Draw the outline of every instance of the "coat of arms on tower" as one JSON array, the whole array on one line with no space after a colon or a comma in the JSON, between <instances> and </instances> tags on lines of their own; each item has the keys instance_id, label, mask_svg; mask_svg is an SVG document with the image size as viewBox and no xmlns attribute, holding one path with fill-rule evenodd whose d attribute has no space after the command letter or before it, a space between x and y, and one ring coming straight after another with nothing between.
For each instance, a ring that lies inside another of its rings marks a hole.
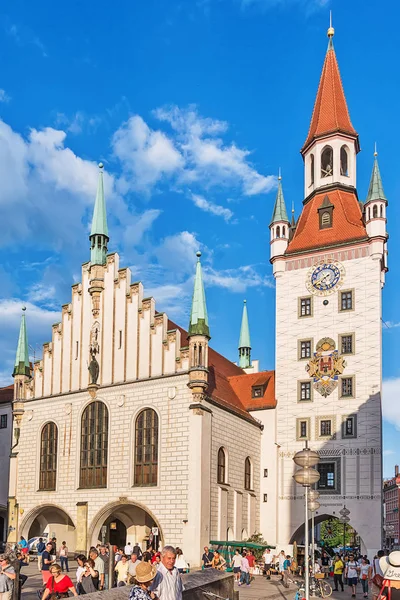
<instances>
[{"instance_id":1,"label":"coat of arms on tower","mask_svg":"<svg viewBox=\"0 0 400 600\"><path fill-rule=\"evenodd\" d=\"M326 337L318 341L314 355L309 361L306 367L310 377L313 377L314 389L319 392L322 396L327 397L335 390L338 384L338 376L342 374L346 364L344 359L335 348L335 343L333 339Z\"/></svg>"}]
</instances>

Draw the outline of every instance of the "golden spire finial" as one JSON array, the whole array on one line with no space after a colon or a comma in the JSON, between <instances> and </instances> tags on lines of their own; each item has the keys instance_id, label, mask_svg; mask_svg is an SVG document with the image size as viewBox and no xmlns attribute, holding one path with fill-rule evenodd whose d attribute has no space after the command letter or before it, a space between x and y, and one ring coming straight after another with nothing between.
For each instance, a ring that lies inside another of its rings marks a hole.
<instances>
[{"instance_id":1,"label":"golden spire finial","mask_svg":"<svg viewBox=\"0 0 400 600\"><path fill-rule=\"evenodd\" d=\"M377 149L377 144L375 141L374 150L374 156L375 158L378 154Z\"/></svg>"},{"instance_id":2,"label":"golden spire finial","mask_svg":"<svg viewBox=\"0 0 400 600\"><path fill-rule=\"evenodd\" d=\"M327 33L328 37L331 38L334 36L335 31L332 25L332 11L330 11L330 24Z\"/></svg>"},{"instance_id":3,"label":"golden spire finial","mask_svg":"<svg viewBox=\"0 0 400 600\"><path fill-rule=\"evenodd\" d=\"M278 175L278 179L279 181L282 180L281 172L281 168L279 166Z\"/></svg>"}]
</instances>

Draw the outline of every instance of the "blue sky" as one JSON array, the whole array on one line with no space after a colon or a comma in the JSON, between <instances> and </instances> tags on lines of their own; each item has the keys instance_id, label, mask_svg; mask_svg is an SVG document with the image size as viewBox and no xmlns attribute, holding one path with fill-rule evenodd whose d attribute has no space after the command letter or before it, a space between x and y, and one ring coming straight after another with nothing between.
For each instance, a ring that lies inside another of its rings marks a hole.
<instances>
[{"instance_id":1,"label":"blue sky","mask_svg":"<svg viewBox=\"0 0 400 600\"><path fill-rule=\"evenodd\" d=\"M377 140L380 166L386 194L389 199L390 268L384 293L383 318L387 324L383 332L385 399L385 472L389 475L400 456L398 449L400 371L396 351L400 341L400 320L397 297L400 269L398 262L400 213L397 203L400 187L398 176L398 100L397 27L400 9L396 0L388 0L381 9L374 0L210 0L110 2L71 2L61 7L47 0L38 3L16 0L0 16L0 219L2 224L0 273L1 383L10 382L21 305L26 303L30 341L35 348L50 337L50 325L58 319L58 309L70 296L70 285L80 277L80 265L89 258L88 232L97 179L97 161L105 163L111 249L121 253L121 264L131 266L134 274L156 298L158 307L186 327L196 249L202 249L213 347L235 360L243 297L247 297L254 355L264 368L274 368L274 285L269 262L268 226L274 201L277 170L282 167L285 201L300 211L303 186L303 167L299 150L306 136L327 43L326 32L331 8L336 32L334 41L352 120L360 136L362 150L358 159L358 193L365 198L372 166L373 143Z\"/></svg>"}]
</instances>

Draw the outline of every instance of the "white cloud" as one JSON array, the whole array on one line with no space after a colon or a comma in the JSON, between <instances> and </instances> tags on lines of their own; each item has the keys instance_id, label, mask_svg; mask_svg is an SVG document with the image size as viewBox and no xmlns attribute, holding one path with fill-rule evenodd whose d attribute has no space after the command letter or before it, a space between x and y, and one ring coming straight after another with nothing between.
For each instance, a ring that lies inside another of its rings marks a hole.
<instances>
[{"instance_id":1,"label":"white cloud","mask_svg":"<svg viewBox=\"0 0 400 600\"><path fill-rule=\"evenodd\" d=\"M241 4L243 8L253 7L257 7L265 10L271 8L278 6L283 6L283 7L296 5L309 11L320 9L325 7L329 4L330 0L240 0Z\"/></svg>"},{"instance_id":2,"label":"white cloud","mask_svg":"<svg viewBox=\"0 0 400 600\"><path fill-rule=\"evenodd\" d=\"M134 177L132 185L143 189L150 188L164 177L172 174L183 166L183 159L173 142L163 132L152 130L139 115L134 115L113 134L112 144L114 153L124 165L127 177Z\"/></svg>"},{"instance_id":3,"label":"white cloud","mask_svg":"<svg viewBox=\"0 0 400 600\"><path fill-rule=\"evenodd\" d=\"M383 456L390 456L395 454L395 451L390 449L388 449L383 451Z\"/></svg>"},{"instance_id":4,"label":"white cloud","mask_svg":"<svg viewBox=\"0 0 400 600\"><path fill-rule=\"evenodd\" d=\"M56 289L54 285L49 285L41 283L36 283L30 287L28 295L29 301L33 303L40 303L46 300L46 301L50 300L54 300L56 296Z\"/></svg>"},{"instance_id":5,"label":"white cloud","mask_svg":"<svg viewBox=\"0 0 400 600\"><path fill-rule=\"evenodd\" d=\"M190 274L194 273L194 267L196 260L196 252L201 249L201 244L197 239L195 234L187 231L183 231L176 234L166 237L155 250L154 253L157 258L158 262L166 271L174 273L179 276Z\"/></svg>"},{"instance_id":6,"label":"white cloud","mask_svg":"<svg viewBox=\"0 0 400 600\"><path fill-rule=\"evenodd\" d=\"M400 322L387 321L383 321L383 330L388 329L390 329L400 327Z\"/></svg>"},{"instance_id":7,"label":"white cloud","mask_svg":"<svg viewBox=\"0 0 400 600\"><path fill-rule=\"evenodd\" d=\"M151 229L153 223L160 215L162 211L155 209L150 209L143 212L142 214L132 218L130 223L126 225L124 232L124 241L126 247L138 245L141 242L145 233Z\"/></svg>"},{"instance_id":8,"label":"white cloud","mask_svg":"<svg viewBox=\"0 0 400 600\"><path fill-rule=\"evenodd\" d=\"M245 291L250 287L262 287L275 288L272 277L259 275L261 274L253 266L248 265L246 266L241 266L235 269L217 270L210 267L204 268L206 284L221 287L236 293Z\"/></svg>"},{"instance_id":9,"label":"white cloud","mask_svg":"<svg viewBox=\"0 0 400 600\"><path fill-rule=\"evenodd\" d=\"M6 103L10 101L11 99L11 98L6 92L4 89L0 89L0 102Z\"/></svg>"},{"instance_id":10,"label":"white cloud","mask_svg":"<svg viewBox=\"0 0 400 600\"><path fill-rule=\"evenodd\" d=\"M229 222L233 216L233 212L229 209L216 204L205 199L204 197L197 194L192 194L191 196L192 200L197 207L206 212L219 216L223 217L226 222Z\"/></svg>"},{"instance_id":11,"label":"white cloud","mask_svg":"<svg viewBox=\"0 0 400 600\"><path fill-rule=\"evenodd\" d=\"M400 393L400 377L383 380L382 399L382 404L383 418L390 423L396 426L396 428L400 430L400 404L398 401Z\"/></svg>"}]
</instances>

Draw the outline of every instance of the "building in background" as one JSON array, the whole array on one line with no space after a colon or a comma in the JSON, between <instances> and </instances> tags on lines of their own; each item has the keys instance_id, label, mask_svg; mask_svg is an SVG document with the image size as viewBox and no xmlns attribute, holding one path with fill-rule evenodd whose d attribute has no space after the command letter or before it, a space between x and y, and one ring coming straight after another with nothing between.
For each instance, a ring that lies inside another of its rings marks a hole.
<instances>
[{"instance_id":1,"label":"building in background","mask_svg":"<svg viewBox=\"0 0 400 600\"><path fill-rule=\"evenodd\" d=\"M399 466L396 464L394 477L390 479L385 480L383 484L384 519L384 547L388 549L399 548L399 517L400 481Z\"/></svg>"},{"instance_id":2,"label":"building in background","mask_svg":"<svg viewBox=\"0 0 400 600\"><path fill-rule=\"evenodd\" d=\"M8 486L9 470L11 443L12 421L12 404L14 393L14 385L0 388L0 471L1 475L0 480L0 544L5 543L7 539L7 514Z\"/></svg>"}]
</instances>

